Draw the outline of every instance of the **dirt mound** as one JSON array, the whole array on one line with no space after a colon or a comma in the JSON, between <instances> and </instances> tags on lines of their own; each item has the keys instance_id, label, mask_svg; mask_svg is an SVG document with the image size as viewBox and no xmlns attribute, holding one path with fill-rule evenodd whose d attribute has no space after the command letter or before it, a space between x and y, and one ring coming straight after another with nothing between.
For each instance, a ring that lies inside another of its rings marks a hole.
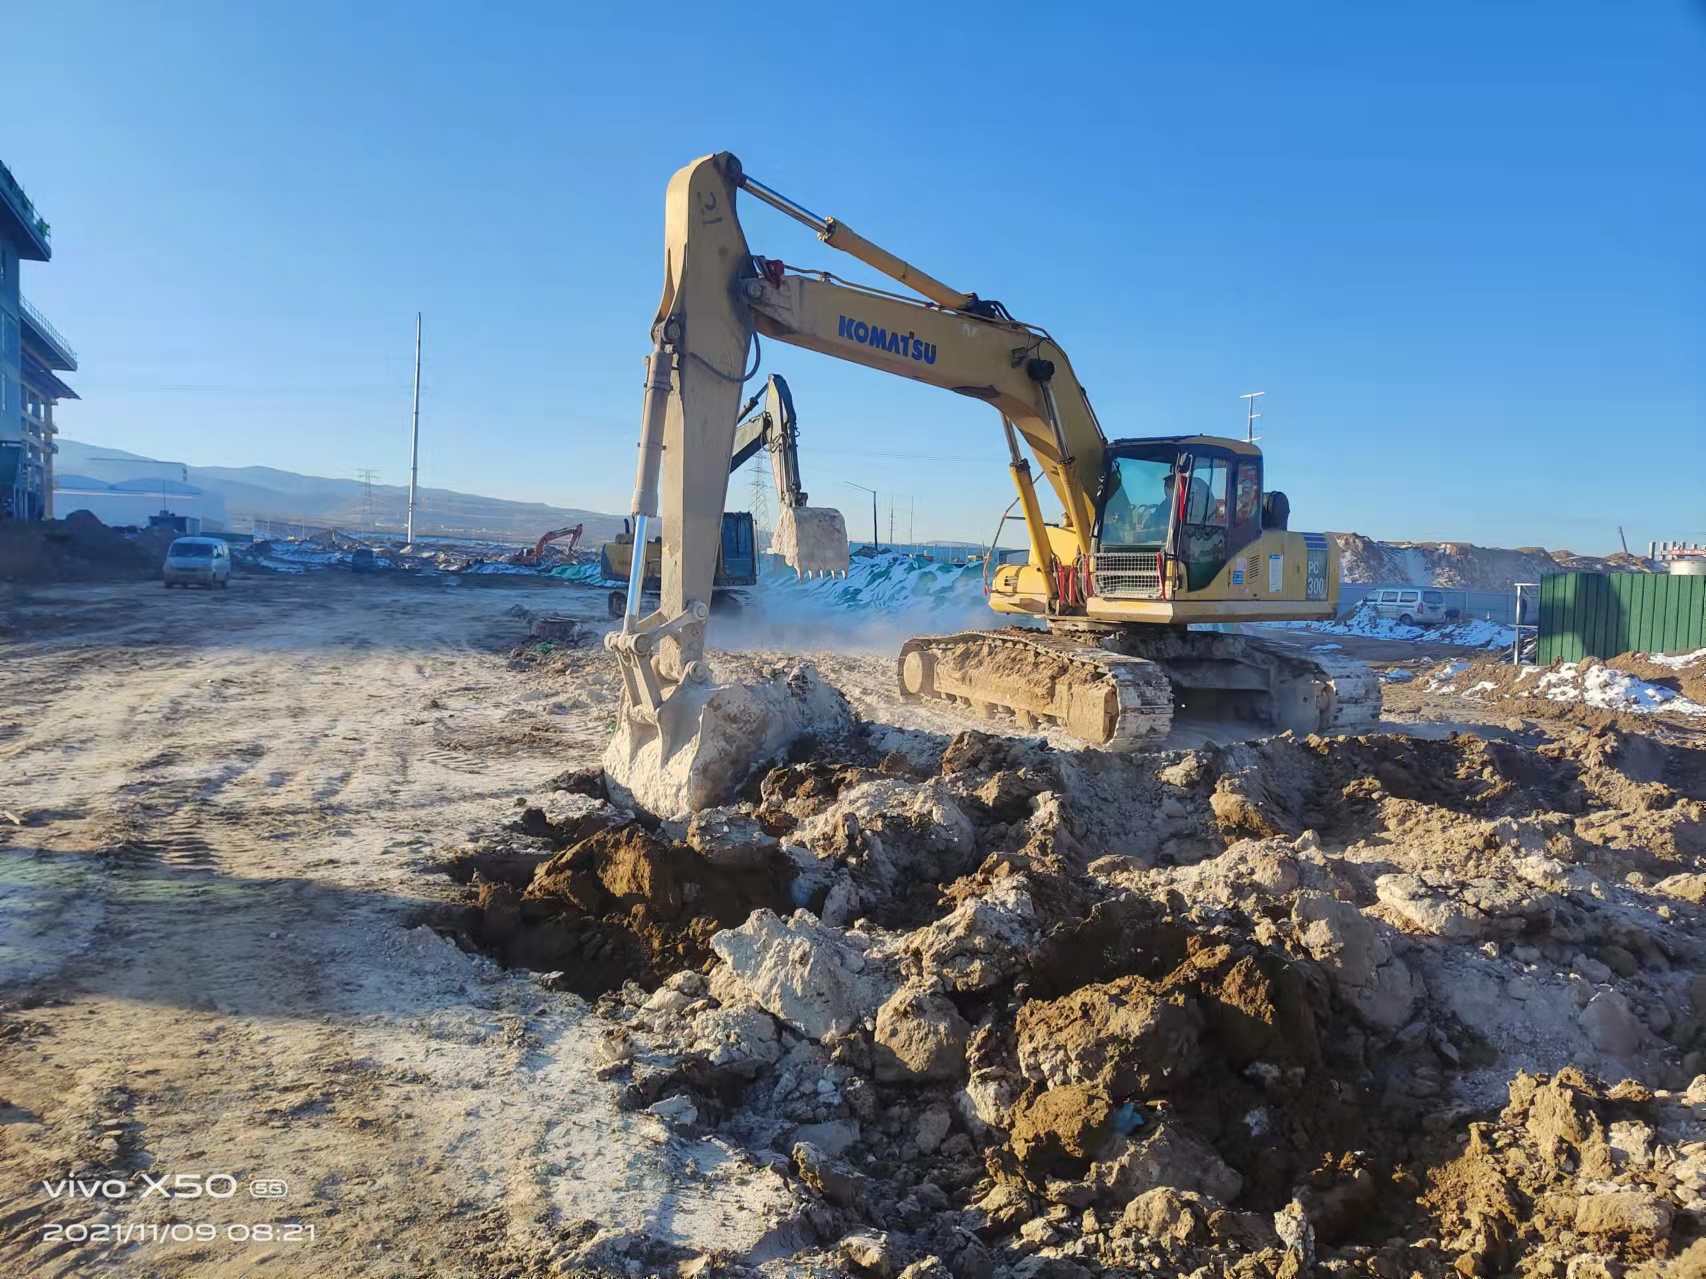
<instances>
[{"instance_id":1,"label":"dirt mound","mask_svg":"<svg viewBox=\"0 0 1706 1279\"><path fill-rule=\"evenodd\" d=\"M144 579L159 576L166 549L175 536L168 530L151 529L128 533L107 527L88 511L75 511L62 520L33 523L0 522L0 580L31 582Z\"/></svg>"},{"instance_id":2,"label":"dirt mound","mask_svg":"<svg viewBox=\"0 0 1706 1279\"><path fill-rule=\"evenodd\" d=\"M1333 533L1340 547L1342 580L1347 583L1373 585L1407 585L1490 591L1510 591L1516 582L1534 582L1545 576L1562 572L1645 571L1638 560L1620 553L1609 557L1580 556L1568 551L1552 552L1533 547L1513 549L1481 547L1465 542L1383 542L1355 533Z\"/></svg>"},{"instance_id":3,"label":"dirt mound","mask_svg":"<svg viewBox=\"0 0 1706 1279\"><path fill-rule=\"evenodd\" d=\"M664 1126L712 1131L791 1177L801 1199L795 1231L820 1242L789 1259L790 1273L1088 1275L1125 1268L1220 1275L1564 1273L1562 1257L1588 1256L1568 1273L1655 1275L1683 1262L1706 1209L1706 1159L1688 1089L1706 1051L1706 770L1696 752L1604 728L1532 746L1474 738L1296 737L1149 757L1054 751L1032 742L963 733L931 754L805 760L768 771L739 804L650 831L630 822L566 843L517 891L477 885L485 925L510 962L581 968L610 1026L603 1065L626 1106L649 1109ZM569 840L589 810L521 823L544 840Z\"/></svg>"},{"instance_id":4,"label":"dirt mound","mask_svg":"<svg viewBox=\"0 0 1706 1279\"><path fill-rule=\"evenodd\" d=\"M709 939L718 931L739 925L753 909L789 910L794 867L772 845L738 865L717 865L693 847L661 839L628 817L622 823L596 831L543 861L530 861L523 855L488 854L483 864L510 880L495 882L475 873L476 913L471 930L476 944L510 966L557 973L556 985L591 998L631 981L650 991L672 972L703 968L710 959Z\"/></svg>"},{"instance_id":5,"label":"dirt mound","mask_svg":"<svg viewBox=\"0 0 1706 1279\"><path fill-rule=\"evenodd\" d=\"M1445 663L1413 682L1415 692L1425 697L1455 696L1478 705L1494 706L1522 716L1576 724L1640 730L1642 718L1655 717L1660 724L1697 725L1706 717L1706 697L1706 652L1691 654L1672 657L1628 653L1606 660L1590 658L1577 662L1555 661L1546 666L1518 665L1495 661Z\"/></svg>"},{"instance_id":6,"label":"dirt mound","mask_svg":"<svg viewBox=\"0 0 1706 1279\"><path fill-rule=\"evenodd\" d=\"M1348 840L1373 833L1385 823L1390 800L1489 819L1537 812L1573 812L1585 806L1574 763L1501 742L1456 733L1440 741L1379 735L1342 739L1280 737L1207 752L1218 778L1209 799L1218 828L1228 837L1296 836L1312 829L1329 838Z\"/></svg>"}]
</instances>

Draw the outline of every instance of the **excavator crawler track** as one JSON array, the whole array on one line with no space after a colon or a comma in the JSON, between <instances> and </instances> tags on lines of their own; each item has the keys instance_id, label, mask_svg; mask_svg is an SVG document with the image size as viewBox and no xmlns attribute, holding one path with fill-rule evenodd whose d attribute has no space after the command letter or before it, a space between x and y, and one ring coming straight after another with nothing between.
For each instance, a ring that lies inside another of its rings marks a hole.
<instances>
[{"instance_id":1,"label":"excavator crawler track","mask_svg":"<svg viewBox=\"0 0 1706 1279\"><path fill-rule=\"evenodd\" d=\"M1118 654L1085 642L1081 637L1020 628L913 638L903 643L898 670L902 696L908 700L966 706L987 719L998 707L1014 717L1021 726L1054 725L1093 745L1112 750L1124 750L1165 737L1172 723L1172 694L1164 671L1146 659Z\"/></svg>"},{"instance_id":2,"label":"excavator crawler track","mask_svg":"<svg viewBox=\"0 0 1706 1279\"><path fill-rule=\"evenodd\" d=\"M1234 634L1155 627L1136 627L1116 632L1041 631L1022 628L912 638L903 644L897 667L901 693L908 700L966 707L986 719L1002 709L1025 729L1050 724L1096 747L1118 751L1156 744L1172 730L1176 709L1195 726L1220 734L1256 736L1287 730L1304 733L1356 732L1378 721L1382 709L1379 678L1362 664Z\"/></svg>"}]
</instances>

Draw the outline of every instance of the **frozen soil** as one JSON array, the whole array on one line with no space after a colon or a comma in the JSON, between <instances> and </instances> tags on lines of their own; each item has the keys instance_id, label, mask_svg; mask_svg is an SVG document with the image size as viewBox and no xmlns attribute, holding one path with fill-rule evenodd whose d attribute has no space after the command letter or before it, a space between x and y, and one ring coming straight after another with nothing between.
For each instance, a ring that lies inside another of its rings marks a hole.
<instances>
[{"instance_id":1,"label":"frozen soil","mask_svg":"<svg viewBox=\"0 0 1706 1279\"><path fill-rule=\"evenodd\" d=\"M852 743L805 742L722 808L659 824L609 802L596 768L615 714L616 672L603 648L528 637L538 615L600 617L604 593L530 582L380 581L323 574L196 595L132 586L63 586L10 595L0 811L0 1024L0 1272L33 1275L841 1275L1025 1279L1110 1274L1634 1277L1706 1272L1706 948L1706 753L1647 724L1516 721L1463 734L1438 721L1352 738L1235 742L1182 733L1151 754L1113 757L899 702L886 652L811 656L862 717ZM284 1200L54 1199L42 1180L102 1177L141 1189L145 1172L287 1180ZM314 1224L314 1242L114 1241L116 1226L290 1221ZM798 657L729 651L715 657L722 678L764 676ZM54 1222L92 1231L50 1240Z\"/></svg>"},{"instance_id":2,"label":"frozen soil","mask_svg":"<svg viewBox=\"0 0 1706 1279\"><path fill-rule=\"evenodd\" d=\"M921 707L899 707L863 657L816 659L867 715L860 744L770 769L734 804L615 843L631 816L601 801L591 774L540 801L539 871L505 869L515 835L494 836L492 876L477 870L463 944L495 936L509 963L530 930L620 927L612 886L645 880L626 916L641 962L581 984L606 1024L600 1063L620 1101L684 1135L712 1135L776 1170L798 1196L787 1228L803 1245L789 1257L725 1259L725 1273L1010 1276L1103 1274L1663 1275L1706 1266L1700 1214L1706 1210L1706 952L1698 936L1706 879L1706 752L1600 724L1503 735L1285 737L1116 757L1004 734L934 731ZM631 1239L589 1246L577 1260L592 1268L657 1267L663 1255ZM736 927L722 898L737 871L767 894ZM555 653L545 680L578 680L599 655ZM662 922L695 944L660 950L651 939ZM754 673L765 659L725 654L724 674ZM571 866L590 885L587 901L559 887Z\"/></svg>"}]
</instances>

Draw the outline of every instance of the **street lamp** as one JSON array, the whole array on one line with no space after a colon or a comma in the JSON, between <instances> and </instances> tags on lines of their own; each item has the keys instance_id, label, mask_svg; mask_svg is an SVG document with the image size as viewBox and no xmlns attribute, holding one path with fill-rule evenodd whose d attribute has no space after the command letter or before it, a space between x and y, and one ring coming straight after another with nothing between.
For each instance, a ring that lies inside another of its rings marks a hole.
<instances>
[{"instance_id":1,"label":"street lamp","mask_svg":"<svg viewBox=\"0 0 1706 1279\"><path fill-rule=\"evenodd\" d=\"M843 481L851 486L872 494L873 549L880 549L878 534L877 490L868 487L851 481Z\"/></svg>"}]
</instances>

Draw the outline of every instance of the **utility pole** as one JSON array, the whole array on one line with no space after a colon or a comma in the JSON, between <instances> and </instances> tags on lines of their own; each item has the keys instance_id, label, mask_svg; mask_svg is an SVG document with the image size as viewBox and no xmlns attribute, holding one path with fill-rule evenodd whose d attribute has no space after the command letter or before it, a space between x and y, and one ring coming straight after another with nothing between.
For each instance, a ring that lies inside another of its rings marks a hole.
<instances>
[{"instance_id":1,"label":"utility pole","mask_svg":"<svg viewBox=\"0 0 1706 1279\"><path fill-rule=\"evenodd\" d=\"M365 492L366 519L369 532L373 532L375 528L373 505L372 484L377 475L376 469L368 468L359 468L357 472L357 479L363 483Z\"/></svg>"},{"instance_id":2,"label":"utility pole","mask_svg":"<svg viewBox=\"0 0 1706 1279\"><path fill-rule=\"evenodd\" d=\"M843 481L851 486L870 493L872 497L872 543L873 549L880 549L880 545L878 525L878 497L877 490L868 487L851 481Z\"/></svg>"},{"instance_id":3,"label":"utility pole","mask_svg":"<svg viewBox=\"0 0 1706 1279\"><path fill-rule=\"evenodd\" d=\"M891 493L889 517L889 530L891 547L894 543L894 526L895 520L894 499Z\"/></svg>"},{"instance_id":4,"label":"utility pole","mask_svg":"<svg viewBox=\"0 0 1706 1279\"><path fill-rule=\"evenodd\" d=\"M413 392L411 457L406 528L406 543L413 545L415 532L416 492L418 466L418 448L421 354L421 313L417 311L417 320L415 334L415 356Z\"/></svg>"},{"instance_id":5,"label":"utility pole","mask_svg":"<svg viewBox=\"0 0 1706 1279\"><path fill-rule=\"evenodd\" d=\"M1242 395L1238 397L1247 401L1247 418L1246 422L1247 434L1247 442L1253 443L1258 438L1254 436L1254 422L1263 415L1256 411L1256 398L1263 396L1266 392L1256 392Z\"/></svg>"}]
</instances>

